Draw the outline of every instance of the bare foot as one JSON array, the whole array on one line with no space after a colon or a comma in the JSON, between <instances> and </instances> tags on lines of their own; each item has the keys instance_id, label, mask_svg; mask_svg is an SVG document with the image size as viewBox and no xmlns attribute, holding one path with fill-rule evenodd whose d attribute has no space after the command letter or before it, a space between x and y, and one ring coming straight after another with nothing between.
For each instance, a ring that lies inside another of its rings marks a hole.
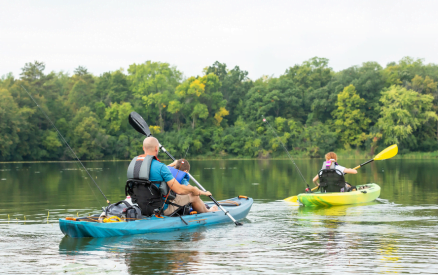
<instances>
[{"instance_id":1,"label":"bare foot","mask_svg":"<svg viewBox=\"0 0 438 275\"><path fill-rule=\"evenodd\" d=\"M209 207L211 208L206 211L210 212L214 212L219 210L217 206L215 205L211 207Z\"/></svg>"}]
</instances>

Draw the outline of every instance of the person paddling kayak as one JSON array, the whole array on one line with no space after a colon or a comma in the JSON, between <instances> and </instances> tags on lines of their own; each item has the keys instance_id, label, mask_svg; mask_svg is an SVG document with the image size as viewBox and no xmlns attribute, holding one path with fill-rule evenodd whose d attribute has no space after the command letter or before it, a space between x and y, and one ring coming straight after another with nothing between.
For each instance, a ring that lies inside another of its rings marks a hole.
<instances>
[{"instance_id":1,"label":"person paddling kayak","mask_svg":"<svg viewBox=\"0 0 438 275\"><path fill-rule=\"evenodd\" d=\"M318 174L313 178L313 182L318 186L322 187L324 192L339 192L350 191L353 189L351 185L345 182L344 175L347 174L357 174L357 170L343 167L337 163L337 156L335 152L330 152L325 155L326 160L323 164L322 168ZM318 184L318 179L320 181Z\"/></svg>"},{"instance_id":2,"label":"person paddling kayak","mask_svg":"<svg viewBox=\"0 0 438 275\"><path fill-rule=\"evenodd\" d=\"M215 205L208 210L204 203L200 198L199 195L211 196L210 192L200 190L196 187L189 185L186 186L178 183L175 179L167 166L159 161L157 157L159 149L159 143L157 139L153 137L148 137L144 139L143 148L145 154L134 158L129 165L127 174L129 179L138 179L144 181L146 184L137 184L131 187L131 192L134 193L131 197L136 200L144 215L149 216L153 213L157 214L157 212L162 213L167 216L172 215L177 212L181 208L190 203L192 204L193 209L199 213L211 212L219 210ZM170 189L177 194L171 197ZM137 183L137 181L132 182Z\"/></svg>"}]
</instances>

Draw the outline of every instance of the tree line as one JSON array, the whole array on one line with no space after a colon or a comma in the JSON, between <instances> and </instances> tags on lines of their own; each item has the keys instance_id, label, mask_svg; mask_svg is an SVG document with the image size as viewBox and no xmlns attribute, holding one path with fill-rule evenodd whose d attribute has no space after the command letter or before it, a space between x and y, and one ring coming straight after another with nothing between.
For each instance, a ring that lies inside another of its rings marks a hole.
<instances>
[{"instance_id":1,"label":"tree line","mask_svg":"<svg viewBox=\"0 0 438 275\"><path fill-rule=\"evenodd\" d=\"M265 76L255 80L248 79L248 73L237 66L231 69L224 63L216 62L203 70L202 75L186 77L175 67L167 63L149 61L130 65L126 72L122 69L94 76L83 65L75 69L72 75L63 71L46 73L44 63L37 61L25 64L18 79L10 73L0 78L0 160L65 160L73 158L51 125L25 92L25 87L52 120L81 159L128 159L141 153L142 137L131 128L127 119L130 112L135 111L142 115L150 126L152 132L169 151L179 157L189 152L189 157L276 157L284 154L278 139L262 120L262 115L266 117L288 149L294 154L319 158L331 150L366 150L371 154L395 142L399 145L401 153L438 150L438 64L425 64L424 60L406 57L397 62L391 62L384 68L376 62L368 62L336 72L329 66L329 59L315 57L289 68L279 77Z\"/></svg>"}]
</instances>

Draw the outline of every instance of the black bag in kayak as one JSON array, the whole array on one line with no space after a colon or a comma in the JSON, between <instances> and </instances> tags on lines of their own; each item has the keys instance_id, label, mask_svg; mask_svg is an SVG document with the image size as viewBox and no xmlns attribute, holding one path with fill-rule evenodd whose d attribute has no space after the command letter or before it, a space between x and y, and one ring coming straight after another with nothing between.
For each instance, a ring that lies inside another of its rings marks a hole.
<instances>
[{"instance_id":1,"label":"black bag in kayak","mask_svg":"<svg viewBox=\"0 0 438 275\"><path fill-rule=\"evenodd\" d=\"M125 217L126 221L131 221L142 218L141 209L136 205L132 205L126 201L119 201L119 202L112 204L108 206L104 209L105 215L107 217L117 216L118 217L122 219Z\"/></svg>"}]
</instances>

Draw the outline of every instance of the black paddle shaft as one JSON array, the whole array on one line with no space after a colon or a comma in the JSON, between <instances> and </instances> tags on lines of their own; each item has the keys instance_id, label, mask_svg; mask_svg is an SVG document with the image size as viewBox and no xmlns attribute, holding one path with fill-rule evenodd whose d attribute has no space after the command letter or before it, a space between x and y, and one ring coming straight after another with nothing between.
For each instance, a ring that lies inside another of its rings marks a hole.
<instances>
[{"instance_id":1,"label":"black paddle shaft","mask_svg":"<svg viewBox=\"0 0 438 275\"><path fill-rule=\"evenodd\" d=\"M361 167L369 163L374 161L374 159L370 159L372 160L369 160L361 164L360 163L360 167Z\"/></svg>"},{"instance_id":2,"label":"black paddle shaft","mask_svg":"<svg viewBox=\"0 0 438 275\"><path fill-rule=\"evenodd\" d=\"M152 135L148 126L146 122L139 114L135 112L131 112L129 116L129 122L134 129L138 132L148 137L152 136ZM211 194L210 196L208 196L229 218L238 226L243 224L237 221L230 215L229 211L225 210L213 197ZM195 182L202 191L206 192L206 189L189 173L188 172L189 177ZM159 148L165 153L174 161L176 160L159 142Z\"/></svg>"}]
</instances>

